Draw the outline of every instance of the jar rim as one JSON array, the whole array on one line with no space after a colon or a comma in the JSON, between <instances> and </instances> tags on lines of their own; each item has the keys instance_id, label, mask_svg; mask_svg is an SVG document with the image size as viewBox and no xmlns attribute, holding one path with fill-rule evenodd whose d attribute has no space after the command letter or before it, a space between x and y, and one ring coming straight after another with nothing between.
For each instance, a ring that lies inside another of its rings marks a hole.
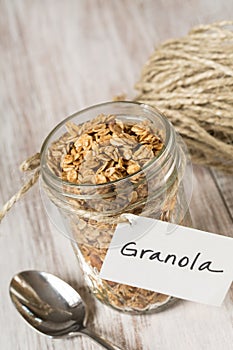
<instances>
[{"instance_id":1,"label":"jar rim","mask_svg":"<svg viewBox=\"0 0 233 350\"><path fill-rule=\"evenodd\" d=\"M72 114L65 118L59 123L54 127L45 139L41 147L41 154L42 174L44 173L51 178L56 182L61 183L66 186L72 188L94 188L108 185L112 185L116 183L122 182L126 179L128 179L136 175L140 175L142 173L152 165L160 161L163 156L166 160L166 153L169 154L172 145L176 136L175 131L170 122L158 109L147 104L135 101L110 101L97 104L90 106ZM164 145L157 155L154 157L138 171L132 174L130 174L122 178L105 183L95 184L78 184L69 182L60 178L53 173L49 168L45 160L47 148L48 147L51 136L63 126L70 120L75 117L85 112L90 111L96 108L114 105L118 105L134 105L142 108L142 113L144 109L145 110L150 112L157 117L158 117L163 124L165 128L165 136ZM161 163L160 168L161 170Z\"/></svg>"}]
</instances>

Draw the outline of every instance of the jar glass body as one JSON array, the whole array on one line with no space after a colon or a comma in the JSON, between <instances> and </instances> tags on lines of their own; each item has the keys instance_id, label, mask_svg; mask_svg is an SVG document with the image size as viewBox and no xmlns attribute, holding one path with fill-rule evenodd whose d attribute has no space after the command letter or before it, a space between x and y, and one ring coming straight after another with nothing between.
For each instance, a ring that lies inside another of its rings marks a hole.
<instances>
[{"instance_id":1,"label":"jar glass body","mask_svg":"<svg viewBox=\"0 0 233 350\"><path fill-rule=\"evenodd\" d=\"M159 310L171 304L176 298L135 287L104 280L99 277L99 273L117 224L122 221L122 214L129 213L166 221L187 226L191 225L187 199L185 195L183 180L186 166L186 158L182 142L177 136L173 127L161 113L143 104L128 102L110 102L91 107L71 116L57 126L46 139L42 148L41 168L43 189L51 201L57 208L65 226L64 234L71 239L72 245L80 264L87 284L94 295L104 303L122 311L137 313ZM151 129L160 135L164 142L164 146L160 153L138 172L121 179L107 183L80 185L68 183L57 176L56 170L50 163L51 148L59 158L59 147L66 147L66 145L57 144L57 140L65 133L65 124L70 121L80 125L89 122L100 113L112 114L122 122L133 124L139 121L147 121L150 125Z\"/></svg>"}]
</instances>

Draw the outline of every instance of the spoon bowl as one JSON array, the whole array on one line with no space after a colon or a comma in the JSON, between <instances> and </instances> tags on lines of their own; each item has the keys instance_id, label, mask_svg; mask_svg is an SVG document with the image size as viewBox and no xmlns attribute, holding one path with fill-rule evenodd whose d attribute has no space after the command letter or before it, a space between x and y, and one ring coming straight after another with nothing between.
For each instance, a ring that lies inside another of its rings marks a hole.
<instances>
[{"instance_id":1,"label":"spoon bowl","mask_svg":"<svg viewBox=\"0 0 233 350\"><path fill-rule=\"evenodd\" d=\"M24 271L14 276L11 281L9 290L11 299L17 310L32 327L41 333L53 338L57 338L68 337L76 335L84 335L88 336L108 350L120 350L120 348L112 344L91 331L85 326L87 319L86 307L80 295L68 284L59 278L49 273L39 271L32 270L28 271Z\"/></svg>"}]
</instances>

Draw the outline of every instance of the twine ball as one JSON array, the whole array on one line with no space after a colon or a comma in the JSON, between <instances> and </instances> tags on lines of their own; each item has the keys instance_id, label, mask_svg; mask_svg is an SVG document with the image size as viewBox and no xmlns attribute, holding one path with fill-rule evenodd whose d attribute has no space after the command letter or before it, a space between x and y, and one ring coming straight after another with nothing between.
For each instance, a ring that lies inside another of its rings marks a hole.
<instances>
[{"instance_id":1,"label":"twine ball","mask_svg":"<svg viewBox=\"0 0 233 350\"><path fill-rule=\"evenodd\" d=\"M143 68L140 79L135 85L139 93L135 100L157 107L168 117L185 141L192 157L193 162L218 168L227 172L233 172L233 21L225 21L206 25L202 25L191 30L188 35L182 38L167 41L157 48Z\"/></svg>"}]
</instances>

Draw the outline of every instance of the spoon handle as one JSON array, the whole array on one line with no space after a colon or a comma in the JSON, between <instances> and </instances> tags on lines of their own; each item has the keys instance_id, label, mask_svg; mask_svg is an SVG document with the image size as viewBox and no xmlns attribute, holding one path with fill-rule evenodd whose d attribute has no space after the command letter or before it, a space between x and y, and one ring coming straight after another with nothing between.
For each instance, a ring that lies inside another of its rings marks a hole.
<instances>
[{"instance_id":1,"label":"spoon handle","mask_svg":"<svg viewBox=\"0 0 233 350\"><path fill-rule=\"evenodd\" d=\"M118 346L112 344L108 341L100 337L100 336L86 328L83 328L80 333L87 336L91 338L97 343L103 346L105 349L110 350L122 350L121 348L117 347Z\"/></svg>"}]
</instances>

